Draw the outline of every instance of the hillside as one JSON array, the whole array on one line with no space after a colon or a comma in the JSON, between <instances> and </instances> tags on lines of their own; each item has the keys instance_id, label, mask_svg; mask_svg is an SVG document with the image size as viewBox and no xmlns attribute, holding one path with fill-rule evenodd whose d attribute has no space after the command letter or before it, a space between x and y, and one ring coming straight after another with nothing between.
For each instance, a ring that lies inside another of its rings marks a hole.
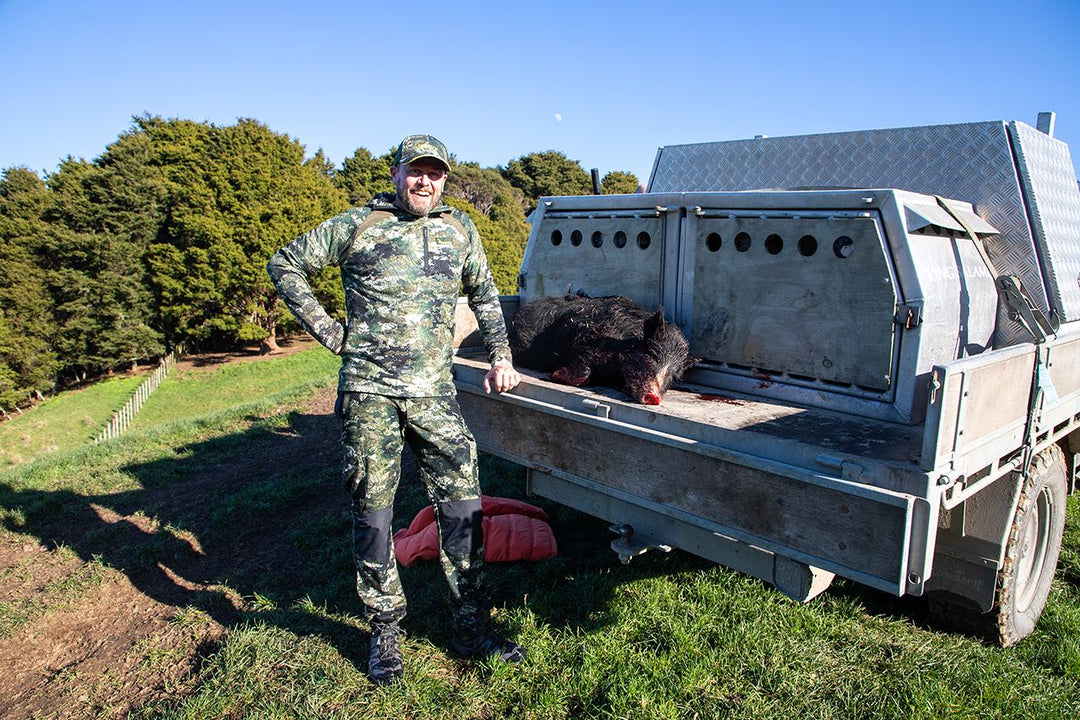
<instances>
[{"instance_id":1,"label":"hillside","mask_svg":"<svg viewBox=\"0 0 1080 720\"><path fill-rule=\"evenodd\" d=\"M436 563L421 563L402 572L410 602L404 684L381 690L366 681L367 633L353 589L347 498L340 489L332 357L317 348L281 358L208 358L181 369L159 398L188 397L182 417L150 422L157 410L148 402L144 421L115 442L64 449L0 472L0 687L0 717L288 718L495 717L1075 717L1080 711L1080 508L1072 497L1061 567L1039 629L1015 648L1001 650L935 626L921 599L890 597L841 580L810 605L794 604L766 585L684 553L650 553L623 567L609 550L607 524L524 494L524 469L485 455L480 476L486 493L522 498L545 507L559 543L559 557L538 563L491 564L488 574L499 626L529 647L529 657L520 669L467 664L449 654L446 587ZM404 526L427 502L407 461L394 527Z\"/></svg>"}]
</instances>

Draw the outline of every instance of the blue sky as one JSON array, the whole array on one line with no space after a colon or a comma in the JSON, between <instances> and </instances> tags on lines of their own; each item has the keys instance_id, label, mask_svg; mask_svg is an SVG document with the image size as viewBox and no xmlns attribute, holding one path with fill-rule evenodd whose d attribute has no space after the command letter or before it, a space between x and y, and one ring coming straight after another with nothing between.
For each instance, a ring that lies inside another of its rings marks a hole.
<instances>
[{"instance_id":1,"label":"blue sky","mask_svg":"<svg viewBox=\"0 0 1080 720\"><path fill-rule=\"evenodd\" d=\"M92 160L144 113L227 125L247 116L300 141L312 155L319 147L336 166L361 146L381 154L408 133L425 132L439 136L459 158L492 167L533 151L560 150L589 169L631 171L646 181L659 146L679 143L987 120L1020 120L1034 125L1039 111L1057 111L1056 136L1069 143L1075 166L1080 158L1080 0L811 2L679 2L597 1L409 3L236 1L0 0L0 94L0 169L19 165L50 173L66 155Z\"/></svg>"}]
</instances>

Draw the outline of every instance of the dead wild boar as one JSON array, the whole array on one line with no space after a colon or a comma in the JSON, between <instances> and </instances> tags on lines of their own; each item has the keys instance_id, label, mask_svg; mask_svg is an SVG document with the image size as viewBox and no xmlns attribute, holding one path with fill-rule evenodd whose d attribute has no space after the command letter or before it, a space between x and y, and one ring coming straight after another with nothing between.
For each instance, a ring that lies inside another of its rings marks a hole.
<instances>
[{"instance_id":1,"label":"dead wild boar","mask_svg":"<svg viewBox=\"0 0 1080 720\"><path fill-rule=\"evenodd\" d=\"M520 307L509 329L515 364L542 372L551 372L553 380L576 386L590 384L607 385L623 390L635 401L648 405L658 405L665 391L697 360L689 357L689 343L679 328L666 320L662 309L652 314L624 296L591 297L581 292L537 299Z\"/></svg>"}]
</instances>

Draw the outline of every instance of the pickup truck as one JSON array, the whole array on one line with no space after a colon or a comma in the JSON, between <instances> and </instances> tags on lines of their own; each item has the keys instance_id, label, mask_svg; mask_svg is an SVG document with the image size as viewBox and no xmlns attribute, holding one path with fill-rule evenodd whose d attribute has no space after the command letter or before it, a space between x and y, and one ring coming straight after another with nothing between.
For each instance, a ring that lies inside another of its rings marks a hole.
<instances>
[{"instance_id":1,"label":"pickup truck","mask_svg":"<svg viewBox=\"0 0 1080 720\"><path fill-rule=\"evenodd\" d=\"M660 147L644 194L543 198L536 209L515 295L501 298L509 322L520 303L569 291L628 296L650 311L661 307L683 330L699 363L655 406L641 406L613 389L568 387L530 370L512 392L488 395L480 388L486 364L468 306L459 304L454 371L459 400L481 450L526 466L528 491L613 523L612 547L624 562L650 549L678 548L763 579L799 602L824 592L836 575L897 595L926 595L948 620L1006 646L1031 633L1047 599L1061 544L1067 495L1074 487L1080 430L1080 192L1067 146L1052 137L1053 114L1040 114L1038 126L1001 121L746 140Z\"/></svg>"}]
</instances>

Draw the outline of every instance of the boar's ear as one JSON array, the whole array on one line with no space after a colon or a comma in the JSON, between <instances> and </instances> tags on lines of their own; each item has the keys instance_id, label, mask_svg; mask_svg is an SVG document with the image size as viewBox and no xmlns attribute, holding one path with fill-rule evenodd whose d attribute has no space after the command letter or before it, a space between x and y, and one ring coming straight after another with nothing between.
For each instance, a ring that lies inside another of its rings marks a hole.
<instances>
[{"instance_id":1,"label":"boar's ear","mask_svg":"<svg viewBox=\"0 0 1080 720\"><path fill-rule=\"evenodd\" d=\"M654 336L659 330L663 328L665 321L663 309L661 308L654 314L645 321L643 331L645 339Z\"/></svg>"}]
</instances>

